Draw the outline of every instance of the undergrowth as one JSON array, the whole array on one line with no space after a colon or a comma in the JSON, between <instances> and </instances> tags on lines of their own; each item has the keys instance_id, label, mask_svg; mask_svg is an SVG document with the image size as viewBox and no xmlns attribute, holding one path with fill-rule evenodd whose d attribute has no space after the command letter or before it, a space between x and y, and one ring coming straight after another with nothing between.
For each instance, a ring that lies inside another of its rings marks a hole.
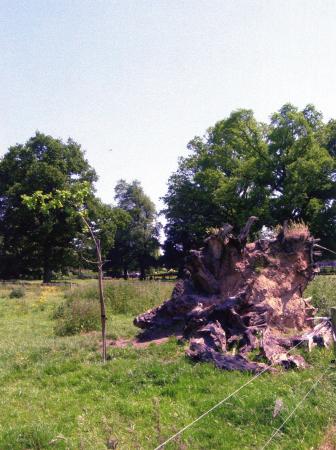
<instances>
[{"instance_id":1,"label":"undergrowth","mask_svg":"<svg viewBox=\"0 0 336 450\"><path fill-rule=\"evenodd\" d=\"M65 300L55 308L52 317L55 321L55 331L56 335L63 336L92 331L100 329L100 315L99 298L97 282L90 282L85 285L78 287L65 293ZM133 316L160 303L166 298L170 296L173 285L172 283L155 282L117 281L109 281L105 283L104 294L108 315L122 315ZM110 337L117 337L114 331Z\"/></svg>"},{"instance_id":2,"label":"undergrowth","mask_svg":"<svg viewBox=\"0 0 336 450\"><path fill-rule=\"evenodd\" d=\"M170 297L174 284L170 282L140 281L132 281L116 280L105 282L104 293L106 303L111 313L116 314L136 315L159 304L164 300ZM66 293L66 298L71 301L76 300L90 300L94 299L98 300L98 295L97 282L90 282L86 285L81 286L73 290Z\"/></svg>"},{"instance_id":3,"label":"undergrowth","mask_svg":"<svg viewBox=\"0 0 336 450\"><path fill-rule=\"evenodd\" d=\"M56 320L55 331L56 335L61 336L72 335L78 333L87 332L100 329L100 310L98 301L95 299L75 299L70 299L60 304L55 310L52 316L52 318Z\"/></svg>"}]
</instances>

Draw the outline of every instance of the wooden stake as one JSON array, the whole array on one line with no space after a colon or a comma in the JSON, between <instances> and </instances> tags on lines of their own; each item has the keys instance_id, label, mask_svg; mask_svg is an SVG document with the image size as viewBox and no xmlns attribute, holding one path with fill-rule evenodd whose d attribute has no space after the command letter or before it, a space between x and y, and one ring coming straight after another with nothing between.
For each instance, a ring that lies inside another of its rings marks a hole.
<instances>
[{"instance_id":1,"label":"wooden stake","mask_svg":"<svg viewBox=\"0 0 336 450\"><path fill-rule=\"evenodd\" d=\"M101 317L102 339L102 360L105 364L107 357L106 331L106 309L104 297L103 280L103 265L104 263L102 259L101 247L100 240L96 237L92 228L89 223L84 216L81 216L84 222L88 228L90 232L92 238L96 247L97 261L91 261L92 263L97 264L98 270L99 297L100 303Z\"/></svg>"},{"instance_id":2,"label":"wooden stake","mask_svg":"<svg viewBox=\"0 0 336 450\"><path fill-rule=\"evenodd\" d=\"M97 239L97 252L98 260L99 282L99 293L101 313L102 338L102 359L105 364L106 361L107 354L106 347L106 310L104 298L103 283L103 263L101 253L100 239Z\"/></svg>"}]
</instances>

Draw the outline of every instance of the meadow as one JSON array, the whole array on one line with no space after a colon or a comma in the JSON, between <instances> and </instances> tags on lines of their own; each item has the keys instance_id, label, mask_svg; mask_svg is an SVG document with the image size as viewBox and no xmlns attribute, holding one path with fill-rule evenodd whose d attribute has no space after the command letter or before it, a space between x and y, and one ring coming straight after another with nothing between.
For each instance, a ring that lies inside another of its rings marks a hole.
<instances>
[{"instance_id":1,"label":"meadow","mask_svg":"<svg viewBox=\"0 0 336 450\"><path fill-rule=\"evenodd\" d=\"M108 346L109 361L102 365L99 350L100 341L96 281L77 281L77 286L41 286L38 282L22 285L0 284L0 450L33 449L153 449L169 437L251 378L251 374L220 371L210 364L191 362L184 354L184 347L174 338L159 346L153 344L146 348ZM336 420L336 377L330 361L334 358L333 350L315 349L310 353L300 350L311 365L307 370L279 370L273 374L263 374L232 398L165 447L167 449L260 449L320 376L325 373L320 382L267 448L274 449L319 449L327 433ZM135 315L161 302L169 296L174 284L169 282L107 281L105 289L108 309L108 339L133 338L139 331L131 324ZM307 288L306 296L311 295L323 314L327 313L330 306L336 305L336 276L320 276ZM283 407L279 414L273 418L274 405L277 399L282 399Z\"/></svg>"}]
</instances>

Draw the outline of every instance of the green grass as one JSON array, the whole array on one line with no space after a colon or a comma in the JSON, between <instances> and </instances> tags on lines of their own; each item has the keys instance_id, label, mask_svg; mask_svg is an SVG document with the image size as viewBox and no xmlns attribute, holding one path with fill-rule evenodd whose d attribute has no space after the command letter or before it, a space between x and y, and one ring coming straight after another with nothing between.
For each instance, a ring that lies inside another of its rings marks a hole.
<instances>
[{"instance_id":1,"label":"green grass","mask_svg":"<svg viewBox=\"0 0 336 450\"><path fill-rule=\"evenodd\" d=\"M174 339L160 346L151 346L145 349L123 348L109 348L110 359L105 366L100 363L98 332L61 337L55 335L53 313L57 305L64 301L64 287L42 290L38 284L26 287L26 296L19 299L8 298L12 287L0 286L0 449L106 449L108 440L117 440L119 449L152 449L252 377L248 374L219 371L210 364L195 364L185 357L183 347ZM311 364L309 369L302 371L280 371L275 374L264 374L227 402L184 433L178 441L167 445L166 449L258 449L266 442L274 429L278 427L328 364L333 355L329 350L315 350L306 356ZM336 380L333 370L329 370L321 382L271 444L269 449L317 449L329 424L336 418ZM132 324L134 314L146 309L168 297L173 285L168 283L111 282L105 291L109 292L109 336L133 337L137 331ZM80 286L81 294L76 291L66 292L66 298L80 296L95 297L94 287L88 282ZM274 420L272 414L276 398L282 398L284 408Z\"/></svg>"},{"instance_id":2,"label":"green grass","mask_svg":"<svg viewBox=\"0 0 336 450\"><path fill-rule=\"evenodd\" d=\"M108 337L114 338L121 337L130 337L134 336L136 330L133 324L133 320L134 316L161 303L164 300L170 297L173 286L171 283L146 281L142 282L136 281L106 281L104 288L104 295L108 313L110 318L109 329L113 330ZM97 281L91 281L65 292L65 301L61 302L54 310L53 317L56 321L55 330L56 334L61 336L75 334L82 331L87 332L100 329L100 314L99 299L97 287ZM113 316L113 325L110 324Z\"/></svg>"},{"instance_id":3,"label":"green grass","mask_svg":"<svg viewBox=\"0 0 336 450\"><path fill-rule=\"evenodd\" d=\"M169 282L143 281L133 280L125 282L124 280L114 280L112 281L106 281L104 292L107 305L113 314L119 314L136 315L159 304L165 299L169 298L175 284ZM97 282L93 280L81 285L78 289L68 291L66 295L68 299L98 299Z\"/></svg>"},{"instance_id":4,"label":"green grass","mask_svg":"<svg viewBox=\"0 0 336 450\"><path fill-rule=\"evenodd\" d=\"M313 280L305 291L305 297L311 296L313 303L318 309L318 315L329 315L331 306L336 306L336 275L332 275L328 276L324 275L322 276L318 276Z\"/></svg>"}]
</instances>

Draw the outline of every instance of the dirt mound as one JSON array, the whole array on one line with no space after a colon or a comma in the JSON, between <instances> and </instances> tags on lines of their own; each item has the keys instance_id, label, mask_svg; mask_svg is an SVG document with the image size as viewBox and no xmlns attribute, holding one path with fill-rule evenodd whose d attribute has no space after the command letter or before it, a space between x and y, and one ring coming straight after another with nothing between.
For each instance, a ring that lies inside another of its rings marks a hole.
<instances>
[{"instance_id":1,"label":"dirt mound","mask_svg":"<svg viewBox=\"0 0 336 450\"><path fill-rule=\"evenodd\" d=\"M303 295L306 285L314 276L317 270L314 264L314 246L316 241L309 233L308 229L302 225L289 227L285 224L274 238L263 239L247 244L247 239L251 226L256 219L252 216L237 237L232 232L232 226L228 224L217 230L205 240L204 248L198 251L192 250L186 261L187 278L177 282L170 299L158 307L144 313L135 318L134 324L145 330L144 335L147 340L159 333L170 334L181 332L190 345L187 354L192 358L198 360L213 361L219 368L245 370L257 372L266 368L265 364L249 361L248 356L252 350L257 350L258 355L272 364L281 364L287 367L295 366L304 367L305 363L302 357L288 354L290 348L303 342L310 347L317 344L328 345L332 338L331 324L327 321L313 329L315 309Z\"/></svg>"}]
</instances>

